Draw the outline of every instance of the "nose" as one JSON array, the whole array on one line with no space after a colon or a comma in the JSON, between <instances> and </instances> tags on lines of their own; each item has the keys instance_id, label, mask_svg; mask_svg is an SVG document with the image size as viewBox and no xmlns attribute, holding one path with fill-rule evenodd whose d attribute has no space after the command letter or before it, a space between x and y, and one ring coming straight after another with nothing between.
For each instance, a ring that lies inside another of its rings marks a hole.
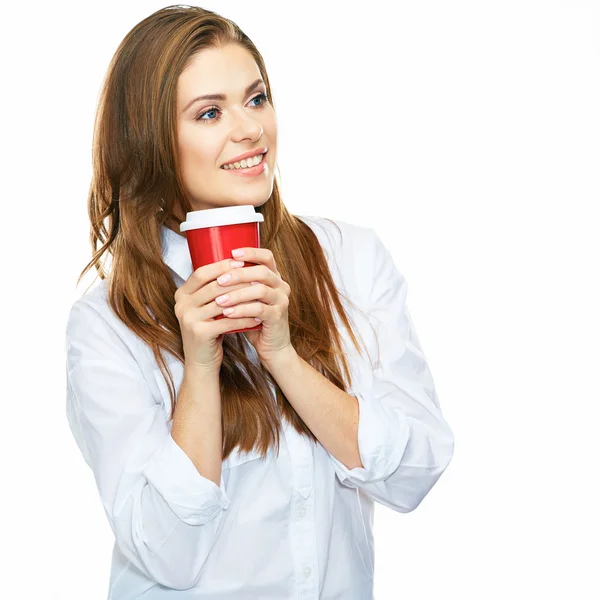
<instances>
[{"instance_id":1,"label":"nose","mask_svg":"<svg viewBox=\"0 0 600 600\"><path fill-rule=\"evenodd\" d=\"M233 112L233 120L231 136L234 141L239 141L245 139L249 139L254 140L259 139L262 134L263 129L259 120L249 113L243 110Z\"/></svg>"}]
</instances>

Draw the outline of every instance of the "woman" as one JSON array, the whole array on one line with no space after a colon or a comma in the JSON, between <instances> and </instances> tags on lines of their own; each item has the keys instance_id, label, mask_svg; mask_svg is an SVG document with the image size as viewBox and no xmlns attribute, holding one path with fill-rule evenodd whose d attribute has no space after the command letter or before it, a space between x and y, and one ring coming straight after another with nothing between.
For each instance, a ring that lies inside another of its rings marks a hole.
<instances>
[{"instance_id":1,"label":"woman","mask_svg":"<svg viewBox=\"0 0 600 600\"><path fill-rule=\"evenodd\" d=\"M134 27L121 44L112 60L101 94L94 135L94 171L89 200L93 257L80 276L95 266L102 282L72 305L67 324L67 414L74 437L93 474L115 539L109 593L111 599L209 598L216 599L296 598L366 600L373 592L373 511L375 501L403 514L416 508L447 467L453 452L453 433L442 416L431 375L406 306L407 283L373 229L323 218L291 216L283 204L273 172L276 163L277 126L270 86L262 56L233 22L199 7L176 7L161 9ZM250 204L263 215L260 249L247 248L241 262L220 261L193 271L186 240L178 231L187 211ZM247 152L261 156L265 165L255 176L241 177L232 169L249 168L236 157ZM262 331L226 334L256 324L255 317L262 320ZM100 260L107 250L113 259L109 273ZM364 340L368 361L358 346L355 329ZM236 309L224 319L214 319L227 307ZM229 293L228 303L216 299Z\"/></svg>"}]
</instances>

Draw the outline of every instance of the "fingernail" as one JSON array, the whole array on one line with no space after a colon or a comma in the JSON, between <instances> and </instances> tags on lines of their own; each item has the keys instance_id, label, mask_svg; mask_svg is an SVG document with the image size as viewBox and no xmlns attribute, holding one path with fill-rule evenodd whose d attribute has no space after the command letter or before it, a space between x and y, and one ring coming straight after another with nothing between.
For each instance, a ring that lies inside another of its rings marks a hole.
<instances>
[{"instance_id":1,"label":"fingernail","mask_svg":"<svg viewBox=\"0 0 600 600\"><path fill-rule=\"evenodd\" d=\"M232 255L235 257L240 257L244 255L244 250L240 249L234 249L236 250L232 250Z\"/></svg>"}]
</instances>

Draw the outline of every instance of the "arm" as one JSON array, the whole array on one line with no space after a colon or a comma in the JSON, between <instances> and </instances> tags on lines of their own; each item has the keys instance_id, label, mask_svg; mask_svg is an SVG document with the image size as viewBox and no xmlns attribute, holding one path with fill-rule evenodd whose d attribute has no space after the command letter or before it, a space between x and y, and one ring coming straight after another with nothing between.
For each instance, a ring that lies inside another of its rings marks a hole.
<instances>
[{"instance_id":1,"label":"arm","mask_svg":"<svg viewBox=\"0 0 600 600\"><path fill-rule=\"evenodd\" d=\"M70 427L85 460L92 469L103 506L118 545L125 556L142 572L162 585L176 589L186 589L193 586L219 531L223 513L230 503L224 489L198 471L206 468L202 456L204 448L197 446L197 452L183 439L192 436L180 426L177 444L169 431L162 406L154 402L138 364L123 340L98 312L80 300L72 306L67 325L67 414ZM182 394L198 395L199 385ZM215 397L207 399L207 406L216 406ZM209 467L206 472L216 479L217 472ZM213 396L218 386L207 385ZM196 431L201 435L201 425L196 423ZM197 457L192 460L183 448Z\"/></svg>"},{"instance_id":2,"label":"arm","mask_svg":"<svg viewBox=\"0 0 600 600\"><path fill-rule=\"evenodd\" d=\"M275 360L265 364L266 368L277 382L285 396L301 418L328 452L349 468L362 465L357 438L358 433L359 411L357 399L339 388L305 361L296 353L291 345L288 350Z\"/></svg>"},{"instance_id":3,"label":"arm","mask_svg":"<svg viewBox=\"0 0 600 600\"><path fill-rule=\"evenodd\" d=\"M171 435L175 442L188 455L200 474L214 482L217 488L220 484L222 465L222 429L220 387L220 377L219 372L208 372L203 369L187 364L184 367L184 376L174 410Z\"/></svg>"},{"instance_id":4,"label":"arm","mask_svg":"<svg viewBox=\"0 0 600 600\"><path fill-rule=\"evenodd\" d=\"M395 266L389 252L372 230L371 246L374 263L374 280L362 283L371 290L367 312L374 321L380 349L380 360L371 375L349 394L342 391L307 363L291 352L277 363L267 367L292 405L328 453L340 483L353 488L359 487L375 500L398 512L409 512L415 509L440 477L452 458L454 443L453 433L441 414L433 380L406 306L407 283Z\"/></svg>"}]
</instances>

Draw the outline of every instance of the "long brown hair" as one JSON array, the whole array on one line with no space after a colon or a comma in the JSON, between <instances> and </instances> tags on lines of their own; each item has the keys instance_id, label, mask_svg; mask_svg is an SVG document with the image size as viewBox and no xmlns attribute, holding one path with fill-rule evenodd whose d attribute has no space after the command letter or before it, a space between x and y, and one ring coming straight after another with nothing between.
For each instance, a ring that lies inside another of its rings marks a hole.
<instances>
[{"instance_id":1,"label":"long brown hair","mask_svg":"<svg viewBox=\"0 0 600 600\"><path fill-rule=\"evenodd\" d=\"M162 224L177 232L188 211L193 210L185 191L177 155L176 92L178 77L191 57L203 49L238 44L253 54L273 105L272 94L264 62L256 47L234 22L199 7L177 5L160 9L136 25L123 39L111 61L102 86L94 125L93 148L93 173L88 199L92 259L80 274L77 284L93 266L103 281L107 276L100 259L107 250L113 259L108 279L108 303L118 318L151 348L170 391L172 420L177 396L172 376L161 350L165 350L184 361L180 326L174 312L176 284L162 257L161 230ZM271 250L283 280L289 283L292 290L288 310L291 341L297 354L341 389L351 384L351 376L332 313L335 307L357 350L362 354L332 278L322 247L311 228L284 208L276 179L269 200L257 209L265 217L261 227L261 246ZM267 370L249 360L244 349L249 343L242 332L223 336L223 360L219 374L222 405L223 459L237 446L246 451L256 448L264 456L271 445L278 444L282 417L300 433L316 441L314 434L302 421Z\"/></svg>"}]
</instances>

